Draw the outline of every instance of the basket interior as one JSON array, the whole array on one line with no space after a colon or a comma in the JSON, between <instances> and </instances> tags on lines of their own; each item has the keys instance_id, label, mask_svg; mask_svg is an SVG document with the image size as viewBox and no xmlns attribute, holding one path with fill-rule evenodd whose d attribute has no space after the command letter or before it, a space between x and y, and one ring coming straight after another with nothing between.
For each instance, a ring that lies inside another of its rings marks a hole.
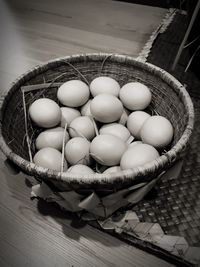
<instances>
[{"instance_id":1,"label":"basket interior","mask_svg":"<svg viewBox=\"0 0 200 267\"><path fill-rule=\"evenodd\" d=\"M111 58L105 61L102 66L103 59L101 57L94 60L90 58L86 60L81 58L72 59L71 63L90 83L95 77L104 75L112 77L118 81L121 86L128 82L134 81L138 81L148 86L151 91L153 96L150 108L155 111L160 115L164 116L170 120L174 128L174 138L172 143L168 149L170 149L180 138L186 127L188 119L188 112L180 98L178 92L161 78L149 71L136 64L129 64L126 62L120 62ZM66 73L55 82L64 82L73 79L79 79L83 80L82 76L71 66L62 61L53 62L45 65L45 67L34 70L18 82L14 90L10 93L3 111L2 134L6 142L13 152L25 159L29 160L28 148L25 139L25 135L24 112L21 86L39 84L46 82L51 82L63 73ZM48 89L36 90L25 93L26 107L27 111L32 102L39 97L47 97L58 101L56 97L57 87L52 87ZM29 135L32 140L32 153L35 153L34 141L41 129L33 126L28 118L28 125Z\"/></svg>"}]
</instances>

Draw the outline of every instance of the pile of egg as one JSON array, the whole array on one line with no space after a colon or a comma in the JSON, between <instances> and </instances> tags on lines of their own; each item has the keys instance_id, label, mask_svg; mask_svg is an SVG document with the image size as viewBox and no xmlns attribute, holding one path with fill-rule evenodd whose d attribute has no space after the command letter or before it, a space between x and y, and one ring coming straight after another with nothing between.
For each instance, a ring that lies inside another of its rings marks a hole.
<instances>
[{"instance_id":1,"label":"pile of egg","mask_svg":"<svg viewBox=\"0 0 200 267\"><path fill-rule=\"evenodd\" d=\"M101 166L105 173L117 172L121 170L137 167L154 160L159 157L164 148L170 144L173 138L173 129L172 125L168 119L162 116L156 115L151 115L145 111L151 102L152 98L151 90L144 84L137 82L131 82L127 83L120 88L119 84L115 79L105 76L95 78L89 85L80 80L70 80L62 84L57 91L58 104L54 101L48 98L39 98L32 103L29 108L29 113L31 120L44 130L37 137L35 143L37 151L33 158L34 163L40 166L58 171L63 169L62 150L64 147L64 171L80 174L91 174L95 172L94 167L96 162Z\"/></svg>"}]
</instances>

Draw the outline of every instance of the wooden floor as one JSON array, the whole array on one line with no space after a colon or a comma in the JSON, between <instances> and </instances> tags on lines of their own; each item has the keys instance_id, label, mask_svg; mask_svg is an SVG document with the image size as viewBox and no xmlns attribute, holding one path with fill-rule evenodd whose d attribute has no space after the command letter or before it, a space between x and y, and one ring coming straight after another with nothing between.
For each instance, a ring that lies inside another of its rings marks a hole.
<instances>
[{"instance_id":1,"label":"wooden floor","mask_svg":"<svg viewBox=\"0 0 200 267\"><path fill-rule=\"evenodd\" d=\"M28 0L0 0L1 4L0 23L0 82L1 88L6 89L10 82L18 76L37 64L48 60L54 58L75 54L91 52L109 52L126 54L137 56L148 39L150 35L158 26L166 12L165 9L130 4L116 1L106 0L39 0L32 1Z\"/></svg>"},{"instance_id":2,"label":"wooden floor","mask_svg":"<svg viewBox=\"0 0 200 267\"><path fill-rule=\"evenodd\" d=\"M94 52L114 52L137 56L152 32L160 23L166 11L164 9L148 7L106 0L101 1L83 0L42 0L28 1L22 0L14 1L1 1L1 12L0 17L1 21L0 58L0 92L6 91L9 85L15 78L35 65L53 58L79 53ZM86 225L79 228L73 226L72 216L58 210L53 206L44 202L30 199L31 184L35 183L34 179L21 173L14 176L4 164L5 157L0 153L0 266L22 267L27 266L40 267L55 266L59 267L70 266L98 266L151 267L160 266L167 267L171 265L151 255L137 249L117 239Z\"/></svg>"}]
</instances>

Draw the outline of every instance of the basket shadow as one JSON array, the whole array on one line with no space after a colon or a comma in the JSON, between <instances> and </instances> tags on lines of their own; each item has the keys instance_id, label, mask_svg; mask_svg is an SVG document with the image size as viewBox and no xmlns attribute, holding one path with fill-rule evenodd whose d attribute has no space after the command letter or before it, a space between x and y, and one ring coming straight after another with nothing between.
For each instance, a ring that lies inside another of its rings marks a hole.
<instances>
[{"instance_id":1,"label":"basket shadow","mask_svg":"<svg viewBox=\"0 0 200 267\"><path fill-rule=\"evenodd\" d=\"M49 203L44 200L38 198L37 207L38 212L44 216L51 216L60 226L61 224L63 234L68 238L70 238L79 241L81 237L82 236L83 236L92 241L92 240L97 241L101 243L106 246L111 246L115 247L121 245L121 241L115 238L115 240L111 240L114 238L109 235L105 236L104 237L101 231L101 233L98 232L102 230L97 226L97 222L93 221L92 224L88 223L87 222L80 219L77 214L69 211L63 210L58 204L54 203L53 202ZM103 232L106 233L106 231Z\"/></svg>"},{"instance_id":2,"label":"basket shadow","mask_svg":"<svg viewBox=\"0 0 200 267\"><path fill-rule=\"evenodd\" d=\"M120 246L121 241L117 240L111 241L111 234L113 239L114 236L113 230L106 230L102 229L96 220L92 220L87 222L80 218L80 217L77 213L68 211L61 208L57 203L53 202L48 202L42 199L37 199L37 208L38 212L44 216L51 216L62 227L62 231L66 237L73 238L71 239L79 240L81 236L87 236L87 238L91 240L95 240L100 242L107 246ZM155 199L157 196L157 192L156 188L152 188L147 194L144 199L149 200ZM129 205L131 207L122 209L122 212L126 210L130 209L135 205ZM103 232L108 234L107 237L101 237L102 233ZM99 234L98 234L100 230L102 232ZM28 187L27 181L25 182Z\"/></svg>"},{"instance_id":3,"label":"basket shadow","mask_svg":"<svg viewBox=\"0 0 200 267\"><path fill-rule=\"evenodd\" d=\"M86 223L78 218L78 216L74 213L63 210L55 203L52 202L50 203L42 199L38 199L37 202L37 210L41 215L46 216L51 216L56 222L60 224L62 228L62 232L68 237L77 240L81 239L80 238L81 233L77 230L85 227Z\"/></svg>"}]
</instances>

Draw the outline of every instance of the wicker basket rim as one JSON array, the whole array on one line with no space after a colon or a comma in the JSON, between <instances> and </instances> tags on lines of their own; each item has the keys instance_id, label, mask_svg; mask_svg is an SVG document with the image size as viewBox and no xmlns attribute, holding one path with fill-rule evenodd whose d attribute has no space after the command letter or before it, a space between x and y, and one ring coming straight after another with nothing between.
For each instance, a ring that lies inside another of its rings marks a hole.
<instances>
[{"instance_id":1,"label":"wicker basket rim","mask_svg":"<svg viewBox=\"0 0 200 267\"><path fill-rule=\"evenodd\" d=\"M178 142L167 152L159 158L140 167L129 169L114 173L104 174L105 173L100 174L98 173L86 175L81 175L65 172L59 172L38 166L16 154L12 151L6 143L4 138L2 135L2 123L0 126L0 147L3 152L8 158L25 171L32 175L41 177L44 176L54 180L58 180L66 183L89 184L87 185L108 183L113 184L120 181L120 182L132 180L137 176L143 176L147 174L152 174L162 166L166 166L176 160L176 156L184 149L188 142L192 132L194 123L194 111L193 104L189 95L184 86L174 77L166 71L150 63L144 62L133 57L119 54L99 53L89 53L85 54L80 54L58 58L43 63L36 66L17 78L10 86L6 95L2 96L2 106L5 105L5 97L13 90L14 86L32 72L33 73L43 69L47 65L53 64L57 62L69 60L69 62L79 58L97 59L104 58L109 56L112 60L123 62L127 61L140 67L147 71L151 71L155 75L161 78L163 81L179 90L179 95L188 111L188 119L187 126Z\"/></svg>"}]
</instances>

